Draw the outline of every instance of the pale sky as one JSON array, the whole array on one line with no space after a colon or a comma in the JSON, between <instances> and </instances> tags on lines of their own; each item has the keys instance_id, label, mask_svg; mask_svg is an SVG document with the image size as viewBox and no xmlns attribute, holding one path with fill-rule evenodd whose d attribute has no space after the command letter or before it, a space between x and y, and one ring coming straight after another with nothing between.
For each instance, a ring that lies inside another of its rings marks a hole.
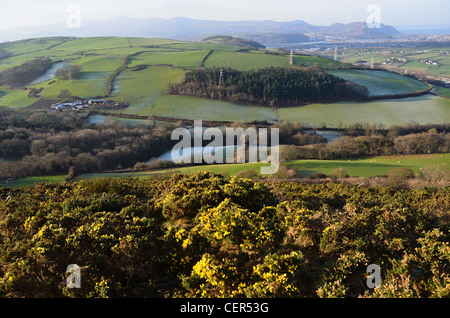
<instances>
[{"instance_id":1,"label":"pale sky","mask_svg":"<svg viewBox=\"0 0 450 318\"><path fill-rule=\"evenodd\" d=\"M264 20L285 21L302 20L315 25L329 25L336 22L345 23L360 21L365 21L371 15L367 11L367 7L372 4L378 4L381 10L381 23L395 26L437 24L443 24L450 25L450 0L330 0L181 0L37 0L0 0L0 31L20 26L32 26L49 24L66 21L69 14L66 9L72 4L78 5L81 10L81 19L89 20L94 19L102 19L120 16L142 18L158 17L167 18L182 16L195 19L228 21L245 20Z\"/></svg>"}]
</instances>

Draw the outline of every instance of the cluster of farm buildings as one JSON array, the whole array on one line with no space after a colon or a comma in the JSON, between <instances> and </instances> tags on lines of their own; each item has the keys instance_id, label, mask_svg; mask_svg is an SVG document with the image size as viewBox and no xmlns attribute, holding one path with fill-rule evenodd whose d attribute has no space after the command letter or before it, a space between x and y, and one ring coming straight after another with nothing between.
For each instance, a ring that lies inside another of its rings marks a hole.
<instances>
[{"instance_id":1,"label":"cluster of farm buildings","mask_svg":"<svg viewBox=\"0 0 450 318\"><path fill-rule=\"evenodd\" d=\"M423 63L427 65L430 65L439 66L439 63L435 61L431 60L421 60L418 62Z\"/></svg>"},{"instance_id":2,"label":"cluster of farm buildings","mask_svg":"<svg viewBox=\"0 0 450 318\"><path fill-rule=\"evenodd\" d=\"M128 107L128 104L122 104L114 101L110 101L103 99L91 99L89 100L83 100L69 101L58 103L51 105L50 109L47 110L47 113L50 113L58 111L69 110L79 110L88 109L96 107L104 107L110 109L122 109Z\"/></svg>"}]
</instances>

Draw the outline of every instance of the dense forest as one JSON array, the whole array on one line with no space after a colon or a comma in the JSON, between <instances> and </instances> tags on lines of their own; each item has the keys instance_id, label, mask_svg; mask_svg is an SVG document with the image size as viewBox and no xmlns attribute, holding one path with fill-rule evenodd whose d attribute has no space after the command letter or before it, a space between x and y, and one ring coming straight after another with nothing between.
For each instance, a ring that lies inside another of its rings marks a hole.
<instances>
[{"instance_id":1,"label":"dense forest","mask_svg":"<svg viewBox=\"0 0 450 318\"><path fill-rule=\"evenodd\" d=\"M8 86L14 88L18 88L25 87L29 83L38 77L42 75L51 67L52 63L52 59L48 58L40 58L25 62L21 65L10 68L1 72L0 73L0 85Z\"/></svg>"},{"instance_id":2,"label":"dense forest","mask_svg":"<svg viewBox=\"0 0 450 318\"><path fill-rule=\"evenodd\" d=\"M18 190L0 189L0 287L0 297L214 297L248 297L252 298L291 297L325 298L338 297L422 297L441 298L450 296L449 189L438 190L429 188L413 190L383 187L364 187L333 183L311 184L287 182L253 182L247 179L231 178L204 172L193 175L177 175L144 180L132 179L101 179L59 184L41 184ZM81 289L68 289L66 268L72 263L81 267ZM371 263L381 267L381 287L374 289L367 288L367 268Z\"/></svg>"},{"instance_id":3,"label":"dense forest","mask_svg":"<svg viewBox=\"0 0 450 318\"><path fill-rule=\"evenodd\" d=\"M184 82L180 84L169 84L168 93L224 100L240 103L270 106L278 106L297 105L307 103L352 100L362 100L368 97L368 91L367 87L351 83L315 68L308 70L269 67L246 72L230 69L222 69L217 68L192 70L186 74ZM223 76L223 83L221 79L221 72Z\"/></svg>"}]
</instances>

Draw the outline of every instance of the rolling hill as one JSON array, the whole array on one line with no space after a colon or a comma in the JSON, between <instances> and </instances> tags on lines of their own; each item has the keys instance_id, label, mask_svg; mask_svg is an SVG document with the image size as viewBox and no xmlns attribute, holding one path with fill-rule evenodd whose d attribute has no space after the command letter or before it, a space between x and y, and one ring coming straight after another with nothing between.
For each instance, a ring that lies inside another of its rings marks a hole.
<instances>
[{"instance_id":1,"label":"rolling hill","mask_svg":"<svg viewBox=\"0 0 450 318\"><path fill-rule=\"evenodd\" d=\"M329 26L316 26L300 20L284 22L270 21L232 21L198 20L182 17L167 19L154 18L144 19L119 17L100 21L92 20L83 21L83 28L68 29L66 23L55 24L31 28L19 28L0 33L0 41L10 41L27 38L55 36L74 36L78 37L111 36L142 37L167 38L191 41L198 41L204 37L220 34L227 35L253 34L258 37L268 34L293 35L301 36L305 35L317 37L323 37L329 35L362 39L388 38L399 33L394 27L383 25L378 29L371 29L363 22L358 22L347 24L341 24L337 23ZM261 42L266 46L270 43Z\"/></svg>"},{"instance_id":2,"label":"rolling hill","mask_svg":"<svg viewBox=\"0 0 450 318\"><path fill-rule=\"evenodd\" d=\"M60 101L61 90L68 90L73 96L85 99L106 98L116 102L129 104L128 108L120 111L128 119L145 119L154 116L168 120L188 119L201 119L205 121L261 121L276 122L280 121L299 122L309 125L325 125L330 128L353 123L367 123L376 122L386 126L414 121L421 124L448 122L450 100L429 94L421 97L365 102L321 103L273 110L269 107L249 106L229 101L166 94L170 83L181 83L189 71L200 68L230 68L243 72L270 67L301 69L320 69L368 88L370 96L381 97L397 93L408 94L427 89L427 85L412 78L387 72L349 69L352 65L320 57L294 54L292 66L288 52L282 50L262 49L257 50L226 44L221 41L193 42L156 38L116 37L52 37L25 40L0 44L0 50L7 52L0 61L0 73L38 58L49 57L53 62L52 67L42 77L30 80L25 89L13 89L7 86L0 86L0 106L36 111L45 111L52 104ZM52 74L60 67L80 66L82 70L77 78L70 80L54 78ZM30 90L40 91L38 97L29 97ZM108 116L117 116L119 111L109 111Z\"/></svg>"},{"instance_id":3,"label":"rolling hill","mask_svg":"<svg viewBox=\"0 0 450 318\"><path fill-rule=\"evenodd\" d=\"M255 41L250 40L237 37L227 36L223 36L217 35L219 36L213 36L207 37L201 40L201 42L207 42L223 44L233 46L237 46L245 48L254 49L263 49L267 48L263 45Z\"/></svg>"}]
</instances>

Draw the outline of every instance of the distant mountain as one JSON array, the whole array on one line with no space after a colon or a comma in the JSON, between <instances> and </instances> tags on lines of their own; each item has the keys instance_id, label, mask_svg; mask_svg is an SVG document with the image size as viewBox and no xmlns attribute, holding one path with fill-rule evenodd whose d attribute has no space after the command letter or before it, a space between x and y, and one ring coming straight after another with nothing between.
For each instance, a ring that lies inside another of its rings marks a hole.
<instances>
[{"instance_id":1,"label":"distant mountain","mask_svg":"<svg viewBox=\"0 0 450 318\"><path fill-rule=\"evenodd\" d=\"M381 25L381 28L369 28L366 23L362 22L353 22L355 23L343 24L338 23L325 27L319 27L317 30L318 34L325 35L335 36L352 37L358 39L369 39L388 38L401 33L395 28L391 26Z\"/></svg>"},{"instance_id":2,"label":"distant mountain","mask_svg":"<svg viewBox=\"0 0 450 318\"><path fill-rule=\"evenodd\" d=\"M300 20L286 22L266 21L228 21L198 20L181 17L166 19L156 18L142 19L119 17L113 19L82 21L81 28L69 29L65 23L56 24L30 28L19 28L0 32L0 41L9 41L27 38L51 36L75 36L79 37L100 36L126 36L167 38L180 40L197 41L205 37L219 34L224 35L255 34L265 34L265 39L273 42L274 37L268 34L282 34L286 40L287 35L297 36L296 42L300 38L305 41L304 35L311 37L337 36L364 39L388 38L399 33L394 27L382 25L380 29L371 29L363 22L358 22L347 24L335 24L328 26L315 26ZM256 41L256 37L251 39ZM269 45L263 42L264 45Z\"/></svg>"}]
</instances>

